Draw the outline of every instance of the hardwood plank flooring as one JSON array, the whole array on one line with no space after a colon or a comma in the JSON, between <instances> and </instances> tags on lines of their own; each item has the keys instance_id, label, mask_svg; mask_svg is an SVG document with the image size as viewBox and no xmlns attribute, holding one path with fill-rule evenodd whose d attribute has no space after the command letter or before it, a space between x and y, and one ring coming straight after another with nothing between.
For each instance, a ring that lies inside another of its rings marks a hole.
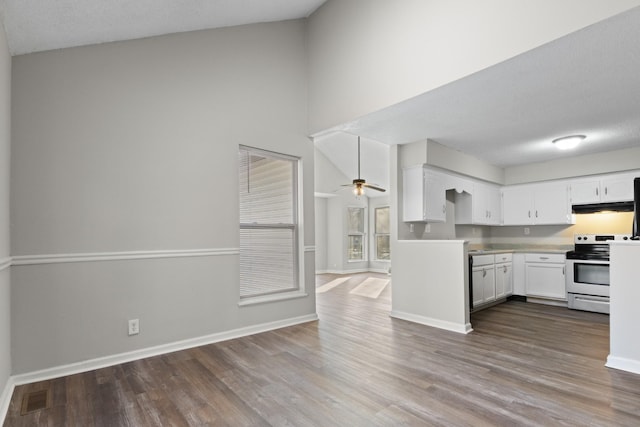
<instances>
[{"instance_id":1,"label":"hardwood plank flooring","mask_svg":"<svg viewBox=\"0 0 640 427\"><path fill-rule=\"evenodd\" d=\"M609 350L608 316L522 302L508 302L471 315L474 333L462 335L390 318L391 282L376 299L348 293L367 277L389 278L385 275L358 274L327 292L317 294L319 321L142 360L16 388L4 426L196 426L213 425L246 426L394 426L398 425L461 426L640 426L640 376L603 367ZM52 407L20 417L21 398L25 393L51 387ZM340 276L318 275L318 287Z\"/></svg>"}]
</instances>

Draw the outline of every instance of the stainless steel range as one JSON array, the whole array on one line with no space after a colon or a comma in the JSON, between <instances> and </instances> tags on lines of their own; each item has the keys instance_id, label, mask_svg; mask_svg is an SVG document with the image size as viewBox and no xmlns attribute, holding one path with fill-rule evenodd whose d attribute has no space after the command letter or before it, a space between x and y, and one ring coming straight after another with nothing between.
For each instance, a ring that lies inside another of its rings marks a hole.
<instances>
[{"instance_id":1,"label":"stainless steel range","mask_svg":"<svg viewBox=\"0 0 640 427\"><path fill-rule=\"evenodd\" d=\"M573 309L605 313L609 313L609 295L610 283L609 260L609 246L608 241L615 240L629 240L632 236L628 234L613 235L580 234L574 236L574 250L566 253L566 284L568 303L568 307Z\"/></svg>"}]
</instances>

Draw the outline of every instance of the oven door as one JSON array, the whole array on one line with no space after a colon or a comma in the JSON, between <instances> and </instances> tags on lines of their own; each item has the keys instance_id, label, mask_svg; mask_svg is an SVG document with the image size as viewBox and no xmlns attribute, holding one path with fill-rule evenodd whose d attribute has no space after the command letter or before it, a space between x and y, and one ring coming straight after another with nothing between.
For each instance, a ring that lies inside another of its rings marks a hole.
<instances>
[{"instance_id":1,"label":"oven door","mask_svg":"<svg viewBox=\"0 0 640 427\"><path fill-rule=\"evenodd\" d=\"M567 259L566 264L566 284L567 292L586 295L609 296L610 282L610 278L609 261L597 260L589 260Z\"/></svg>"}]
</instances>

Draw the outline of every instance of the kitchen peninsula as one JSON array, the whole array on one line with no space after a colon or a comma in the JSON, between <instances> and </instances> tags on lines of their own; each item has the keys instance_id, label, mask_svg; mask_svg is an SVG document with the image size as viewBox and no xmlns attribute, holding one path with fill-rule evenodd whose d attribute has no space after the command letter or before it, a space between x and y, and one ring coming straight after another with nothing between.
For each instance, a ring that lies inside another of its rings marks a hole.
<instances>
[{"instance_id":1,"label":"kitchen peninsula","mask_svg":"<svg viewBox=\"0 0 640 427\"><path fill-rule=\"evenodd\" d=\"M637 304L640 299L640 287L638 283L638 262L640 258L640 241L627 241L625 242L614 242L610 243L611 279L610 304L611 311L610 318L610 351L606 365L608 367L640 374L640 341L637 336L638 312Z\"/></svg>"}]
</instances>

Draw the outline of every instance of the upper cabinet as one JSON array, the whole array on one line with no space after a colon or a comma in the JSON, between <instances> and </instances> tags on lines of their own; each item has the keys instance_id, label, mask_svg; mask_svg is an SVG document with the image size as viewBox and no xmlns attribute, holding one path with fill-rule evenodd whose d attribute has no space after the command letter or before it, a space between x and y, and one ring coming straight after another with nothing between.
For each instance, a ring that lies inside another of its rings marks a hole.
<instances>
[{"instance_id":1,"label":"upper cabinet","mask_svg":"<svg viewBox=\"0 0 640 427\"><path fill-rule=\"evenodd\" d=\"M446 200L445 177L441 174L425 169L421 166L417 166L403 169L403 221L408 222L442 222L446 221Z\"/></svg>"},{"instance_id":2,"label":"upper cabinet","mask_svg":"<svg viewBox=\"0 0 640 427\"><path fill-rule=\"evenodd\" d=\"M625 173L621 174L616 174L572 180L570 184L571 204L576 205L583 204L602 203L632 201L634 197L633 181L636 176L640 176L638 173Z\"/></svg>"},{"instance_id":3,"label":"upper cabinet","mask_svg":"<svg viewBox=\"0 0 640 427\"><path fill-rule=\"evenodd\" d=\"M553 225L574 224L575 217L572 213L572 205L632 201L634 197L633 181L636 176L640 176L640 171L611 174L567 180L561 180L501 187L497 185L430 168L424 165L420 165L403 169L403 222L445 222L447 215L447 190L455 190L454 215L456 224L500 225Z\"/></svg>"},{"instance_id":4,"label":"upper cabinet","mask_svg":"<svg viewBox=\"0 0 640 427\"><path fill-rule=\"evenodd\" d=\"M503 225L538 225L561 224L571 224L573 220L569 195L569 185L565 182L544 183L514 186L505 187L502 189Z\"/></svg>"},{"instance_id":5,"label":"upper cabinet","mask_svg":"<svg viewBox=\"0 0 640 427\"><path fill-rule=\"evenodd\" d=\"M455 198L455 224L501 225L501 207L500 186L477 182L472 183L471 193L466 192L456 193Z\"/></svg>"}]
</instances>

